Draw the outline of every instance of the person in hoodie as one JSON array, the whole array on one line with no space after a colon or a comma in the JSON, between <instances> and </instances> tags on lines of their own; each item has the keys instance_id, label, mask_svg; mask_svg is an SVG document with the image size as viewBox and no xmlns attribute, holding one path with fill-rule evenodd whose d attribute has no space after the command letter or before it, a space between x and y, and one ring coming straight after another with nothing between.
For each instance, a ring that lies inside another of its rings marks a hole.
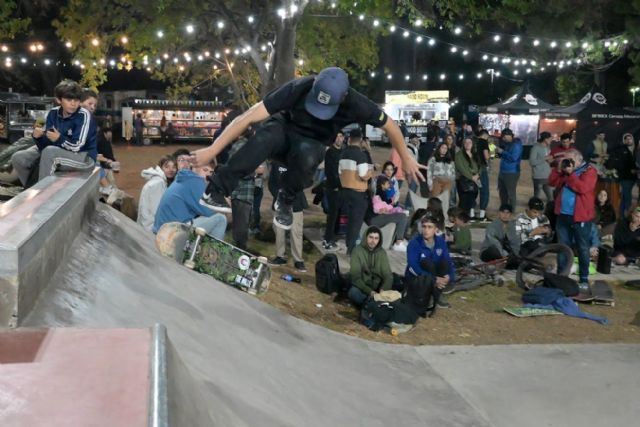
<instances>
[{"instance_id":1,"label":"person in hoodie","mask_svg":"<svg viewBox=\"0 0 640 427\"><path fill-rule=\"evenodd\" d=\"M160 160L157 166L143 170L141 176L147 181L141 191L139 202L137 222L146 230L151 232L155 219L156 212L161 199L168 186L174 180L177 171L176 162L172 156L163 156Z\"/></svg>"},{"instance_id":2,"label":"person in hoodie","mask_svg":"<svg viewBox=\"0 0 640 427\"><path fill-rule=\"evenodd\" d=\"M208 236L221 240L224 238L227 222L226 217L200 204L200 200L205 190L207 184L206 180L212 173L214 164L207 164L206 166L193 168L193 171L189 169L183 169L178 172L175 180L165 192L160 201L156 214L152 231L156 234L162 225L169 222L181 222L205 229Z\"/></svg>"},{"instance_id":3,"label":"person in hoodie","mask_svg":"<svg viewBox=\"0 0 640 427\"><path fill-rule=\"evenodd\" d=\"M393 276L386 252L382 246L382 235L380 229L374 226L370 226L365 232L365 236L360 245L356 246L351 253L349 277L350 275L351 288L349 289L348 296L352 302L358 306L361 306L367 298L385 290L391 290L393 281Z\"/></svg>"},{"instance_id":4,"label":"person in hoodie","mask_svg":"<svg viewBox=\"0 0 640 427\"><path fill-rule=\"evenodd\" d=\"M414 277L427 275L433 277L434 283L434 292L440 293L449 283L453 284L456 278L454 265L449 253L448 246L444 236L437 234L438 228L437 224L438 219L430 213L426 213L420 221L421 225L421 232L409 242L407 250L407 266L405 272L405 280L410 280ZM438 307L443 308L449 308L450 304L440 295L438 298Z\"/></svg>"},{"instance_id":5,"label":"person in hoodie","mask_svg":"<svg viewBox=\"0 0 640 427\"><path fill-rule=\"evenodd\" d=\"M500 146L496 148L496 153L500 154L501 158L500 167L498 178L498 186L500 201L501 204L509 204L514 207L517 205L517 186L520 175L520 165L523 149L522 141L518 138L514 138L512 130L507 128L502 131L502 138Z\"/></svg>"},{"instance_id":6,"label":"person in hoodie","mask_svg":"<svg viewBox=\"0 0 640 427\"><path fill-rule=\"evenodd\" d=\"M11 163L21 182L25 186L33 169L39 160L39 181L59 170L93 170L97 156L96 123L90 112L79 105L83 92L79 84L70 80L63 80L54 88L54 95L58 106L48 112L45 127L35 127L32 135L36 141L36 145L26 150L19 151L12 156Z\"/></svg>"}]
</instances>

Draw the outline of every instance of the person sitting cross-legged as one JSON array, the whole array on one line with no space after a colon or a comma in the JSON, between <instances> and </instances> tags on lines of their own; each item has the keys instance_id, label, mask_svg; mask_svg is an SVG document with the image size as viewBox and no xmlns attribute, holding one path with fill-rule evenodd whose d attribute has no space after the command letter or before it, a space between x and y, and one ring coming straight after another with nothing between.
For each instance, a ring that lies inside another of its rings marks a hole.
<instances>
[{"instance_id":1,"label":"person sitting cross-legged","mask_svg":"<svg viewBox=\"0 0 640 427\"><path fill-rule=\"evenodd\" d=\"M216 213L200 204L200 200L206 187L206 179L213 171L213 164L201 167L196 167L192 170L188 169L180 170L177 174L175 180L164 193L158 206L152 231L156 234L161 226L169 222L177 222L188 223L206 230L206 234L222 241L226 229L227 221L224 215Z\"/></svg>"},{"instance_id":2,"label":"person sitting cross-legged","mask_svg":"<svg viewBox=\"0 0 640 427\"><path fill-rule=\"evenodd\" d=\"M536 197L532 197L528 203L528 208L522 213L518 215L515 221L515 228L520 240L520 255L527 256L536 250L544 244L549 242L552 234L549 220L544 214L544 202Z\"/></svg>"},{"instance_id":3,"label":"person sitting cross-legged","mask_svg":"<svg viewBox=\"0 0 640 427\"><path fill-rule=\"evenodd\" d=\"M392 289L393 277L388 258L386 252L382 246L382 234L379 228L374 226L369 226L365 232L365 236L360 245L356 246L351 253L349 278L351 285L348 294L351 301L357 306L361 306L368 297L380 292Z\"/></svg>"},{"instance_id":4,"label":"person sitting cross-legged","mask_svg":"<svg viewBox=\"0 0 640 427\"><path fill-rule=\"evenodd\" d=\"M625 265L636 261L640 256L640 207L635 207L627 218L624 217L619 220L614 231L614 262L619 265Z\"/></svg>"},{"instance_id":5,"label":"person sitting cross-legged","mask_svg":"<svg viewBox=\"0 0 640 427\"><path fill-rule=\"evenodd\" d=\"M408 245L407 252L407 267L405 273L405 281L407 281L407 291L409 292L411 288L410 280L414 280L419 276L428 276L433 279L431 283L434 298L438 303L438 307L443 308L448 308L451 306L443 298L441 294L442 290L450 283L455 283L455 268L452 260L444 237L437 234L438 228L437 224L438 220L431 213L427 213L420 219L421 227L421 233L411 240Z\"/></svg>"},{"instance_id":6,"label":"person sitting cross-legged","mask_svg":"<svg viewBox=\"0 0 640 427\"><path fill-rule=\"evenodd\" d=\"M504 204L500 206L498 217L486 228L484 240L481 247L480 257L483 262L489 262L512 255L518 255L520 248L520 240L516 231L515 224L512 219L513 207L509 204ZM507 268L515 268L518 263L514 261L507 262Z\"/></svg>"}]
</instances>

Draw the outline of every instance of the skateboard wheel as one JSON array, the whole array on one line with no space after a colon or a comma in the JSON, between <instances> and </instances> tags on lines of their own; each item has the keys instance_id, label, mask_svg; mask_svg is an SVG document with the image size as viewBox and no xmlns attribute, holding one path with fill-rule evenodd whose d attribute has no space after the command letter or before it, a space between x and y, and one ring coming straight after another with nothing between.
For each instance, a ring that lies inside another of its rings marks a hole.
<instances>
[{"instance_id":1,"label":"skateboard wheel","mask_svg":"<svg viewBox=\"0 0 640 427\"><path fill-rule=\"evenodd\" d=\"M200 236L204 236L206 235L206 231L205 229L200 227L196 227L195 229L195 233Z\"/></svg>"},{"instance_id":2,"label":"skateboard wheel","mask_svg":"<svg viewBox=\"0 0 640 427\"><path fill-rule=\"evenodd\" d=\"M390 334L395 337L398 336L398 332L397 329L393 328L390 329Z\"/></svg>"},{"instance_id":3,"label":"skateboard wheel","mask_svg":"<svg viewBox=\"0 0 640 427\"><path fill-rule=\"evenodd\" d=\"M188 268L192 270L195 268L195 262L192 260L186 260L183 265Z\"/></svg>"}]
</instances>

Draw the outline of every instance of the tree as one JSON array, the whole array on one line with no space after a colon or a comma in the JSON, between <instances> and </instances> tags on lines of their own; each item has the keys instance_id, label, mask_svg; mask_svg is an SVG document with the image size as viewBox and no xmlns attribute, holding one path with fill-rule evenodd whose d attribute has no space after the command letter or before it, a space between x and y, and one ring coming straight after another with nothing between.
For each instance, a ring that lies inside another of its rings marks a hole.
<instances>
[{"instance_id":1,"label":"tree","mask_svg":"<svg viewBox=\"0 0 640 427\"><path fill-rule=\"evenodd\" d=\"M84 66L82 83L95 89L106 81L109 58L117 58L117 68L145 67L156 79L168 80L172 85L171 94L178 97L188 96L197 84L210 80L231 86L237 100L247 106L270 90L293 78L297 69L300 73L318 70L327 65L341 65L357 72L377 63L376 30L361 27L356 30L344 27L344 21L310 16L314 12L326 9L327 5L310 4L309 0L285 0L281 9L275 9L269 0L230 0L211 2L188 0L121 0L117 2L87 2L83 0L70 0L54 24L61 39L70 42L73 54ZM358 10L374 10L382 15L390 16L392 12L389 2L382 0L359 1ZM343 10L353 2L341 1L337 9Z\"/></svg>"}]
</instances>

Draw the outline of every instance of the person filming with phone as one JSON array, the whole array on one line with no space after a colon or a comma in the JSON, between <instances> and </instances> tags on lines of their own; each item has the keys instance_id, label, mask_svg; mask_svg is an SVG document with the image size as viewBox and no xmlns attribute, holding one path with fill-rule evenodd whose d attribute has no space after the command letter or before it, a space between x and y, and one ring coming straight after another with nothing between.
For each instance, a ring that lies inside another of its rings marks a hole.
<instances>
[{"instance_id":1,"label":"person filming with phone","mask_svg":"<svg viewBox=\"0 0 640 427\"><path fill-rule=\"evenodd\" d=\"M577 150L571 149L566 151L549 177L549 184L556 189L555 204L554 211L557 216L556 227L558 242L577 249L579 264L579 284L581 292L589 292L588 278L589 272L591 228L595 214L595 188L597 180L597 170L584 160L582 154ZM562 270L566 264L572 261L561 255L558 255L558 271Z\"/></svg>"}]
</instances>

